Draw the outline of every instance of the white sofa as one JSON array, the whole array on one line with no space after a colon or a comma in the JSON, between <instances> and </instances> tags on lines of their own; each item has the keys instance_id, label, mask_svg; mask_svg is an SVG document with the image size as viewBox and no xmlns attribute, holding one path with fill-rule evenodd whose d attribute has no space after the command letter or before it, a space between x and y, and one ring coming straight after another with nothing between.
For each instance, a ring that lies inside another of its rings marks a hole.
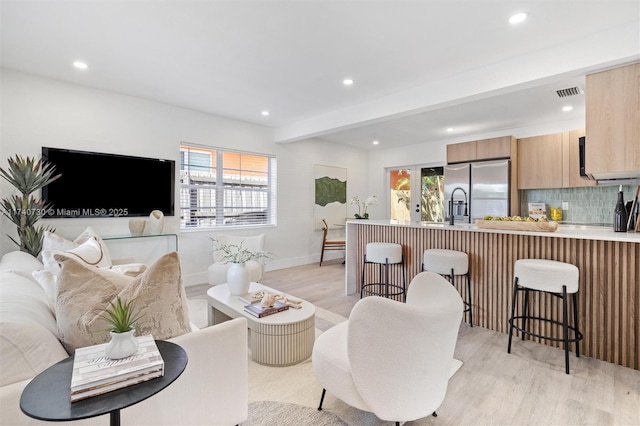
<instances>
[{"instance_id":1,"label":"white sofa","mask_svg":"<svg viewBox=\"0 0 640 426\"><path fill-rule=\"evenodd\" d=\"M122 425L232 425L244 422L248 414L248 391L247 324L245 319L239 318L222 324L190 332L169 340L185 348L188 355L188 365L182 375L165 390L138 404L121 411ZM43 289L32 277L31 272L44 266L35 258L23 252L11 252L3 256L0 262L0 425L13 425L52 424L33 419L23 414L19 407L19 400L23 389L33 377L48 367L68 356L57 337L56 319L48 304ZM109 415L63 424L76 425L109 425Z\"/></svg>"}]
</instances>

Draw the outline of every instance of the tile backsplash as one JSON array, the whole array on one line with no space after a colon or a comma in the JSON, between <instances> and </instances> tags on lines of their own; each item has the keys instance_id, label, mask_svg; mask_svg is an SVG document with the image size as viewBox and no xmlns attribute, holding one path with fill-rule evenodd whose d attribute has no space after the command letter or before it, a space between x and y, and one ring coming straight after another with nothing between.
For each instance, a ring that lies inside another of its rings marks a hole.
<instances>
[{"instance_id":1,"label":"tile backsplash","mask_svg":"<svg viewBox=\"0 0 640 426\"><path fill-rule=\"evenodd\" d=\"M572 222L586 224L613 225L613 213L618 196L619 186L602 186L575 188L520 190L521 200L521 212L527 213L527 204L537 202L546 204L548 218L551 206L561 208L563 202L569 202L569 210L563 210L563 222ZM636 185L623 185L625 202L633 199L636 191Z\"/></svg>"}]
</instances>

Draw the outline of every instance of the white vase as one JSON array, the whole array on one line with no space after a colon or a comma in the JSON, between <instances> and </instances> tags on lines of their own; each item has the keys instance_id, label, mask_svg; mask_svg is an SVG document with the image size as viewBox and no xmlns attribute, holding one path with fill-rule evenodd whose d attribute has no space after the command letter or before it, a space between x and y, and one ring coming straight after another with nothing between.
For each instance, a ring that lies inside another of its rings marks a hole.
<instances>
[{"instance_id":1,"label":"white vase","mask_svg":"<svg viewBox=\"0 0 640 426\"><path fill-rule=\"evenodd\" d=\"M164 222L164 215L162 211L158 210L153 210L150 215L147 221L145 228L145 233L150 235L154 235L161 234L163 230Z\"/></svg>"},{"instance_id":2,"label":"white vase","mask_svg":"<svg viewBox=\"0 0 640 426\"><path fill-rule=\"evenodd\" d=\"M232 263L229 268L227 272L227 282L229 290L231 295L240 295L248 293L250 286L250 281L249 272L247 268L245 263Z\"/></svg>"},{"instance_id":3,"label":"white vase","mask_svg":"<svg viewBox=\"0 0 640 426\"><path fill-rule=\"evenodd\" d=\"M109 359L119 359L128 357L136 353L138 349L138 342L136 337L134 336L135 330L131 330L123 333L110 332L111 340L106 347L105 354Z\"/></svg>"},{"instance_id":4,"label":"white vase","mask_svg":"<svg viewBox=\"0 0 640 426\"><path fill-rule=\"evenodd\" d=\"M131 235L138 236L143 234L146 224L146 220L144 219L130 219L129 222L129 227Z\"/></svg>"}]
</instances>

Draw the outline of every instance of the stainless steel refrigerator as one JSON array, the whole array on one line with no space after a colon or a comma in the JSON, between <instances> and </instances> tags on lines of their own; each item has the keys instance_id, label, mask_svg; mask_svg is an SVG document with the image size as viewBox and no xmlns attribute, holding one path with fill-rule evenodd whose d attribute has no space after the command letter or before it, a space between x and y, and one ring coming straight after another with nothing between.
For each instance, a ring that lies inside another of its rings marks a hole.
<instances>
[{"instance_id":1,"label":"stainless steel refrigerator","mask_svg":"<svg viewBox=\"0 0 640 426\"><path fill-rule=\"evenodd\" d=\"M444 169L445 183L444 187L445 205L445 220L449 221L451 211L453 211L455 223L474 223L476 219L481 219L485 216L510 216L510 160L499 160L447 165ZM453 204L451 196L453 192Z\"/></svg>"}]
</instances>

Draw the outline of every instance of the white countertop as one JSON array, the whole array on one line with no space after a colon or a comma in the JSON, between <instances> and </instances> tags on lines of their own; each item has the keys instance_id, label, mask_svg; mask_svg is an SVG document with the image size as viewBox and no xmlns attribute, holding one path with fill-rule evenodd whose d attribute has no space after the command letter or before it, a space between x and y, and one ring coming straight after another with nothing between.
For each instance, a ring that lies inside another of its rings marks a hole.
<instances>
[{"instance_id":1,"label":"white countertop","mask_svg":"<svg viewBox=\"0 0 640 426\"><path fill-rule=\"evenodd\" d=\"M347 225L368 225L395 226L417 228L440 229L463 231L528 235L548 237L582 239L640 243L640 232L630 232L622 233L613 231L612 227L596 226L568 225L559 225L557 230L553 232L523 231L503 230L479 228L475 225L461 223L452 226L447 223L414 222L391 220L349 220Z\"/></svg>"}]
</instances>

